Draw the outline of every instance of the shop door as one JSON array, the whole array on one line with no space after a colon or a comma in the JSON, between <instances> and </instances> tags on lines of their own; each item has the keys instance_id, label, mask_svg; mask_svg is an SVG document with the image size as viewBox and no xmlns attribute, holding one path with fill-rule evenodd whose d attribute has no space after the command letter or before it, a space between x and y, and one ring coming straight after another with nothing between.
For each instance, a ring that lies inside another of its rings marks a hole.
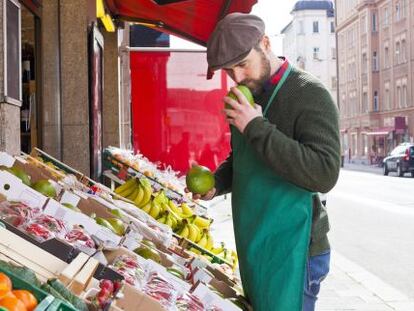
<instances>
[{"instance_id":1,"label":"shop door","mask_svg":"<svg viewBox=\"0 0 414 311\"><path fill-rule=\"evenodd\" d=\"M89 90L90 88L89 97L90 108L89 111L90 137L90 160L91 166L90 175L93 180L100 180L102 171L102 132L103 134L102 125L102 111L103 89L102 90L103 82L103 39L102 35L96 27L93 27L90 32L89 41Z\"/></svg>"}]
</instances>

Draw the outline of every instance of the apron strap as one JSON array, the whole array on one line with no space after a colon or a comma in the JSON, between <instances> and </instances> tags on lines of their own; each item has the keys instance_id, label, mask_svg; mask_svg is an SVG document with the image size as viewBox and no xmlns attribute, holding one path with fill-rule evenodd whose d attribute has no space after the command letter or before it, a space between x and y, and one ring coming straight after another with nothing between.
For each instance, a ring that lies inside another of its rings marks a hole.
<instances>
[{"instance_id":1,"label":"apron strap","mask_svg":"<svg viewBox=\"0 0 414 311\"><path fill-rule=\"evenodd\" d=\"M263 115L264 116L266 115L268 110L270 107L273 100L280 89L286 80L288 76L292 69L292 66L289 64L281 79L278 83L271 96L264 110Z\"/></svg>"}]
</instances>

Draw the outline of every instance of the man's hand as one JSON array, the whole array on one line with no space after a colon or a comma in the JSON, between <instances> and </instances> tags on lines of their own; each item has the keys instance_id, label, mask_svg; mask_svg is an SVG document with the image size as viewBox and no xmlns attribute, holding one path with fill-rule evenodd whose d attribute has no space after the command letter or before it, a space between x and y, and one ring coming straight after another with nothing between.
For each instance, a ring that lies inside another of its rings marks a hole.
<instances>
[{"instance_id":1,"label":"man's hand","mask_svg":"<svg viewBox=\"0 0 414 311\"><path fill-rule=\"evenodd\" d=\"M253 108L249 103L245 96L242 93L242 92L235 87L232 87L231 90L237 97L238 101L234 100L228 96L224 97L224 102L230 105L233 109L224 109L224 113L226 114L227 121L232 125L234 125L242 134L248 123L255 118L263 115L261 106L257 105Z\"/></svg>"},{"instance_id":2,"label":"man's hand","mask_svg":"<svg viewBox=\"0 0 414 311\"><path fill-rule=\"evenodd\" d=\"M215 187L214 186L211 190L204 195L197 194L193 193L193 197L192 195L193 200L197 200L199 199L207 201L213 199L217 191ZM185 187L185 192L188 193L190 192L187 187L186 189Z\"/></svg>"}]
</instances>

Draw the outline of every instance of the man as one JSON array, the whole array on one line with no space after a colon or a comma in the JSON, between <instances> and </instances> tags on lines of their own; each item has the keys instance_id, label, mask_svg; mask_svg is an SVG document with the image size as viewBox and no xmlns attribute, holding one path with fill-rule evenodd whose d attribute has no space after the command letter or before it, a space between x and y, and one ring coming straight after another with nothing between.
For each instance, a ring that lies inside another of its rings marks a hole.
<instances>
[{"instance_id":1,"label":"man","mask_svg":"<svg viewBox=\"0 0 414 311\"><path fill-rule=\"evenodd\" d=\"M207 44L207 57L210 73L222 68L235 83L247 86L253 93L256 105L252 107L242 93L236 88L231 89L239 100L224 97L224 102L233 107L224 111L232 132L231 153L215 172L216 187L204 196L194 195L195 199L209 200L218 195L232 192L233 222L243 288L255 311L266 310L287 311L314 310L320 283L329 271L330 246L327 237L329 226L326 212L319 199L317 192L325 193L332 189L338 178L340 163L340 146L337 111L329 92L315 77L293 67L288 61L273 54L263 21L255 15L235 13L228 15L218 23Z\"/></svg>"}]
</instances>

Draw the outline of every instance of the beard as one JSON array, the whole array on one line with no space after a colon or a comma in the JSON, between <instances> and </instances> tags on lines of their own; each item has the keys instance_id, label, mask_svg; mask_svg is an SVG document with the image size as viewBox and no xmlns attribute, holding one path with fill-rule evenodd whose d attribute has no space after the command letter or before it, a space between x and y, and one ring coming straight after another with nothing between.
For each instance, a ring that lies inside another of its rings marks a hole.
<instances>
[{"instance_id":1,"label":"beard","mask_svg":"<svg viewBox=\"0 0 414 311\"><path fill-rule=\"evenodd\" d=\"M253 95L254 96L260 95L263 91L265 83L270 79L271 75L271 66L270 61L266 56L264 52L260 49L259 54L260 52L260 67L261 65L260 75L258 79L246 79L241 83L249 88Z\"/></svg>"}]
</instances>

